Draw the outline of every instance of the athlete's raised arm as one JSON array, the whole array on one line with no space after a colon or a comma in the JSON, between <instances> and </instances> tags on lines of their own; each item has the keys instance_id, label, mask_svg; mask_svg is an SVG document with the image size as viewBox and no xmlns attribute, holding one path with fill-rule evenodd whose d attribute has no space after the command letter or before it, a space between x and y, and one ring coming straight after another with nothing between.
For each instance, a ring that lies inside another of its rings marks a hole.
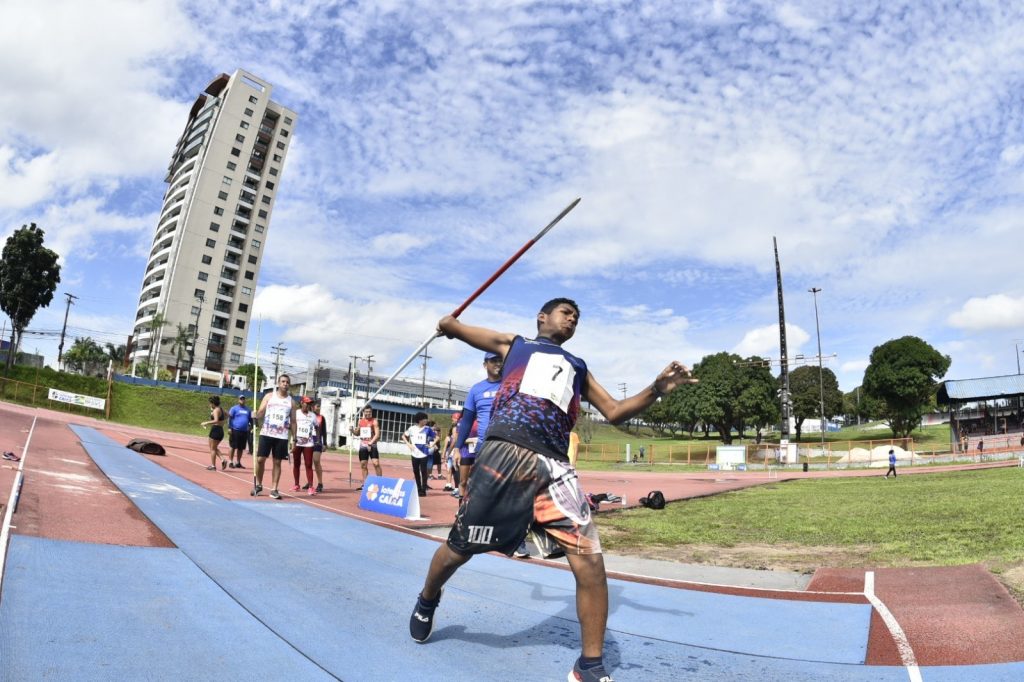
<instances>
[{"instance_id":1,"label":"athlete's raised arm","mask_svg":"<svg viewBox=\"0 0 1024 682\"><path fill-rule=\"evenodd\" d=\"M465 325L450 314L440 319L438 326L438 331L447 337L460 340L480 350L498 353L501 357L505 356L515 337L514 334L498 332L487 328Z\"/></svg>"},{"instance_id":2,"label":"athlete's raised arm","mask_svg":"<svg viewBox=\"0 0 1024 682\"><path fill-rule=\"evenodd\" d=\"M582 395L583 399L589 402L613 424L618 424L638 414L655 402L658 397L668 394L682 384L693 384L698 382L687 367L674 361L662 371L651 385L635 395L621 400L614 399L594 377L592 373L588 372Z\"/></svg>"}]
</instances>

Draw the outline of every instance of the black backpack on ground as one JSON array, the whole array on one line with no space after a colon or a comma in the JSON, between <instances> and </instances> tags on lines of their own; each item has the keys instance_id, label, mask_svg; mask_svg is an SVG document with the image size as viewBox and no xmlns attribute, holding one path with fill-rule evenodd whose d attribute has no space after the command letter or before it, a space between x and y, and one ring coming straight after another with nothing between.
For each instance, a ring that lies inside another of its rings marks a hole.
<instances>
[{"instance_id":1,"label":"black backpack on ground","mask_svg":"<svg viewBox=\"0 0 1024 682\"><path fill-rule=\"evenodd\" d=\"M153 455L165 455L165 449L158 443L148 440L140 438L134 438L127 445L128 448L141 453Z\"/></svg>"},{"instance_id":2,"label":"black backpack on ground","mask_svg":"<svg viewBox=\"0 0 1024 682\"><path fill-rule=\"evenodd\" d=\"M651 509L655 509L660 510L665 508L666 501L664 494L659 490L653 490L646 497L642 497L639 501L641 505Z\"/></svg>"}]
</instances>

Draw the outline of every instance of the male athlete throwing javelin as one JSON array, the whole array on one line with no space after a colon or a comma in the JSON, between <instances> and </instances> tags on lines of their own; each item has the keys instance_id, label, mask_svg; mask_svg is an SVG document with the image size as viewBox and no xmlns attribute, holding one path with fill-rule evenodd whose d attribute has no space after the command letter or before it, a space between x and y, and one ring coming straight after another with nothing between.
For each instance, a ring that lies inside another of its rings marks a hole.
<instances>
[{"instance_id":1,"label":"male athlete throwing javelin","mask_svg":"<svg viewBox=\"0 0 1024 682\"><path fill-rule=\"evenodd\" d=\"M582 652L568 676L569 681L597 682L611 680L603 665L602 654L608 608L607 580L596 527L567 455L570 433L578 416L581 399L589 402L614 424L630 418L682 384L697 382L686 367L673 361L647 389L625 400L616 400L590 374L585 363L560 347L574 335L579 316L579 306L570 299L558 298L544 304L537 316L537 338L531 339L463 324L450 315L439 320L438 331L486 352L495 352L504 358L501 386L496 395L484 446L477 455L474 472L447 542L436 550L410 620L410 634L417 643L428 640L445 582L475 554L498 550L510 556L531 528L555 542L566 555L577 584L577 611L582 633Z\"/></svg>"}]
</instances>

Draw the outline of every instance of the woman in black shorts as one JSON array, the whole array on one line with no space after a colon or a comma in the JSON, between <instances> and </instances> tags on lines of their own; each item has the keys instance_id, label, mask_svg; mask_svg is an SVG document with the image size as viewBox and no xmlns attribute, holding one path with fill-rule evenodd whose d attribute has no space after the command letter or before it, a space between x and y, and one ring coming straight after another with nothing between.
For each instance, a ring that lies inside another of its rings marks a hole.
<instances>
[{"instance_id":1,"label":"woman in black shorts","mask_svg":"<svg viewBox=\"0 0 1024 682\"><path fill-rule=\"evenodd\" d=\"M223 425L225 421L225 414L223 410L220 406L220 398L212 395L209 399L211 410L211 420L200 423L202 427L210 426L209 437L208 443L210 451L211 465L206 468L211 471L216 470L216 464L219 457L221 460L221 467L224 471L227 467L227 459L219 452L219 444L224 438L224 434Z\"/></svg>"}]
</instances>

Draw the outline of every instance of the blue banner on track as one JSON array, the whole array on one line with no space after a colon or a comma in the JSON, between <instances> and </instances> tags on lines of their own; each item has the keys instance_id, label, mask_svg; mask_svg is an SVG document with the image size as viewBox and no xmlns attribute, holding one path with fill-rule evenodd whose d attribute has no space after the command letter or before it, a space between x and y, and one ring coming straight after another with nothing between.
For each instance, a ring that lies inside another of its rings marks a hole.
<instances>
[{"instance_id":1,"label":"blue banner on track","mask_svg":"<svg viewBox=\"0 0 1024 682\"><path fill-rule=\"evenodd\" d=\"M364 483L362 492L359 502L359 507L366 510L408 519L420 518L419 499L414 481L408 480L374 476L368 476Z\"/></svg>"}]
</instances>

